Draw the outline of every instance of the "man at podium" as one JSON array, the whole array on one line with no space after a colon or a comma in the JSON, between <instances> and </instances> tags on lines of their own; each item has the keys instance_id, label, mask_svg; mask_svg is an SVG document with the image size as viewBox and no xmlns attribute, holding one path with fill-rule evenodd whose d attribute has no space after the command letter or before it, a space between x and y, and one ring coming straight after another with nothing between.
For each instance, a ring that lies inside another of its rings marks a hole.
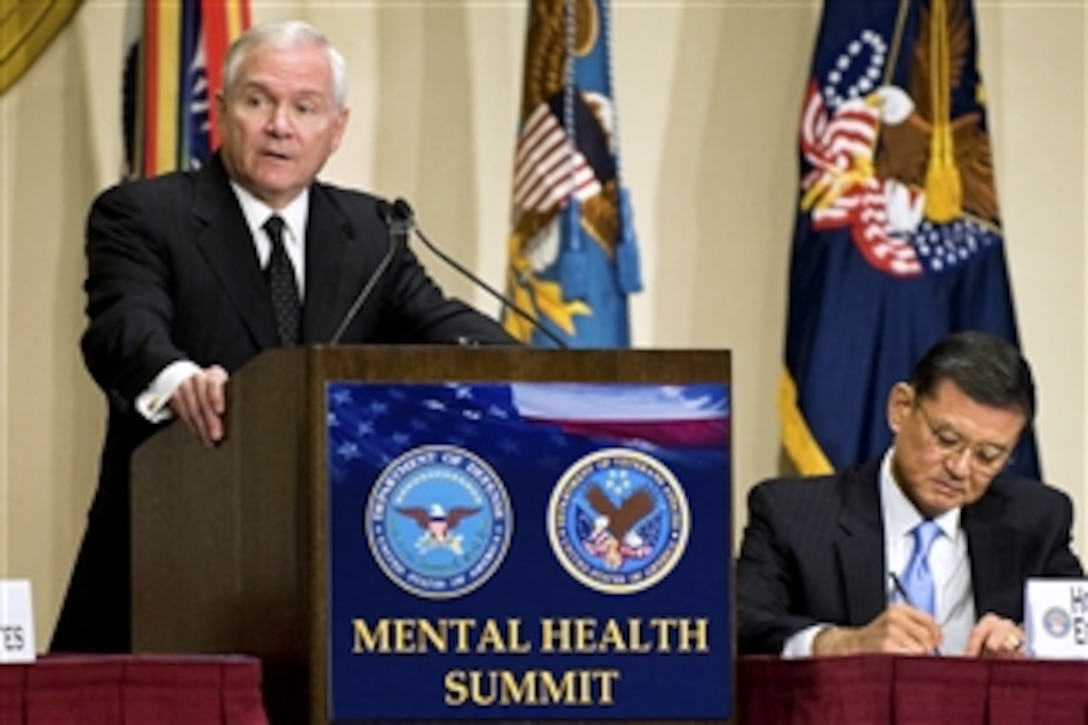
<instances>
[{"instance_id":1,"label":"man at podium","mask_svg":"<svg viewBox=\"0 0 1088 725\"><path fill-rule=\"evenodd\" d=\"M100 194L90 210L87 228L87 325L81 343L87 368L108 397L109 415L98 486L88 519L88 526L51 647L52 651L123 652L131 648L130 614L129 469L132 451L165 422L176 417L206 445L213 446L224 437L225 386L231 374L267 347L337 342L358 343L513 344L498 324L460 302L443 296L406 245L390 232L391 206L372 196L317 182L317 175L340 142L348 119L346 66L342 56L319 31L300 21L257 25L236 40L226 55L223 90L217 96L222 147L201 170L123 184Z\"/></svg>"},{"instance_id":2,"label":"man at podium","mask_svg":"<svg viewBox=\"0 0 1088 725\"><path fill-rule=\"evenodd\" d=\"M768 481L754 487L749 500L749 518L737 566L739 651L794 656L874 653L1021 656L1024 582L1029 577L1083 577L1081 565L1069 547L1073 508L1067 496L1043 483L1004 473L1015 445L1035 415L1035 391L1029 366L1014 347L992 335L963 331L940 340L916 366L909 381L895 384L885 406L894 442L882 459L822 478Z\"/></svg>"}]
</instances>

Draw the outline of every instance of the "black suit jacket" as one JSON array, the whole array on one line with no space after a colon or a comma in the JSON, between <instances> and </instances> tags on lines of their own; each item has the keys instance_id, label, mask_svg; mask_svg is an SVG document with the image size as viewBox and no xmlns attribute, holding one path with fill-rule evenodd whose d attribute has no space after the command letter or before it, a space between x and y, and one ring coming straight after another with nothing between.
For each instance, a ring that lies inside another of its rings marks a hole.
<instances>
[{"instance_id":1,"label":"black suit jacket","mask_svg":"<svg viewBox=\"0 0 1088 725\"><path fill-rule=\"evenodd\" d=\"M203 367L217 363L233 373L263 350L278 345L273 309L251 234L218 154L198 173L177 173L107 189L93 204L87 223L87 327L81 342L87 368L109 399L109 418L98 486L86 533L52 645L54 651L125 651L129 649L129 463L133 450L157 429L133 410L133 401L169 363L188 358ZM304 343L328 343L361 289L375 274L392 241L375 197L315 182L310 189L302 334ZM344 343L451 343L514 344L498 324L459 302L447 298L429 278L407 246L399 245L389 265L343 336Z\"/></svg>"},{"instance_id":2,"label":"black suit jacket","mask_svg":"<svg viewBox=\"0 0 1088 725\"><path fill-rule=\"evenodd\" d=\"M879 460L832 476L807 479L781 479L762 482L749 495L749 517L737 564L738 648L741 653L779 654L788 637L818 622L849 626L865 625L887 607L888 575L885 564L883 523L879 505ZM961 525L966 535L976 613L992 612L1018 622L1023 620L1023 589L1026 577L1080 577L1084 571L1069 546L1073 507L1066 495L1040 482L1005 474L997 476L982 499L962 509Z\"/></svg>"}]
</instances>

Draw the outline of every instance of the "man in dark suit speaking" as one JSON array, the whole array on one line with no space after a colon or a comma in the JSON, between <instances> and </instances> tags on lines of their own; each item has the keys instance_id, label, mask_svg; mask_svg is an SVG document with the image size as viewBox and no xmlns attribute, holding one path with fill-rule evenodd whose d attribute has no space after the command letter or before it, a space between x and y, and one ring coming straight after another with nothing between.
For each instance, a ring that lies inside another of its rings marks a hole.
<instances>
[{"instance_id":1,"label":"man in dark suit speaking","mask_svg":"<svg viewBox=\"0 0 1088 725\"><path fill-rule=\"evenodd\" d=\"M1016 349L997 337L966 331L942 339L918 363L909 382L895 384L887 400L887 419L894 435L892 447L882 458L856 469L821 478L768 480L754 488L749 497L749 518L737 565L739 651L794 656L872 653L1020 656L1023 647L1024 585L1027 577L1081 577L1083 568L1069 547L1073 508L1066 495L1042 483L1003 473L1020 435L1031 425L1035 410L1035 391L1029 366Z\"/></svg>"},{"instance_id":2,"label":"man in dark suit speaking","mask_svg":"<svg viewBox=\"0 0 1088 725\"><path fill-rule=\"evenodd\" d=\"M120 185L103 193L91 208L87 228L87 328L81 341L87 368L109 398L109 418L98 487L89 515L88 527L51 646L53 651L123 652L130 649L129 468L132 451L167 419L178 418L206 445L213 446L224 437L225 387L230 375L264 349L284 345L331 342L363 287L373 281L372 291L338 339L353 343L514 343L495 322L442 294L404 244L394 245L385 217L389 206L369 195L316 182L316 176L340 142L348 119L346 63L320 32L303 23L292 21L256 26L232 44L224 67L224 89L217 99L222 149L200 170Z\"/></svg>"}]
</instances>

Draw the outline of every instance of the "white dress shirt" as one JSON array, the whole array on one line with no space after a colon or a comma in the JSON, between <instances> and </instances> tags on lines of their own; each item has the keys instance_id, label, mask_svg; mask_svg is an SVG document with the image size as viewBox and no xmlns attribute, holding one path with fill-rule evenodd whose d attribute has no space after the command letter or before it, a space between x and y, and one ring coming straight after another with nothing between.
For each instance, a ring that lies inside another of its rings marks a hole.
<instances>
[{"instance_id":1,"label":"white dress shirt","mask_svg":"<svg viewBox=\"0 0 1088 725\"><path fill-rule=\"evenodd\" d=\"M942 631L941 655L962 655L976 619L966 535L960 525L961 510L957 507L933 519L942 532L934 541L928 555L928 561L935 587L935 618ZM913 529L922 521L922 517L895 481L890 469L891 452L885 455L880 472L881 504L884 527L886 570L896 574L900 579L913 553L914 544ZM888 603L903 603L889 576L888 587Z\"/></svg>"}]
</instances>

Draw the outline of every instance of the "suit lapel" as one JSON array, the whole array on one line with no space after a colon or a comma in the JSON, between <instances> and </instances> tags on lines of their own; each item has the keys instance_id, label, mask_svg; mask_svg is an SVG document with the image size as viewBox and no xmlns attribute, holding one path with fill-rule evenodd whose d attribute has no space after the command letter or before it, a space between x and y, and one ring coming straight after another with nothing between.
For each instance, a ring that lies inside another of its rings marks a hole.
<instances>
[{"instance_id":1,"label":"suit lapel","mask_svg":"<svg viewBox=\"0 0 1088 725\"><path fill-rule=\"evenodd\" d=\"M309 343L326 343L330 341L363 281L361 243L353 237L351 225L331 198L328 191L318 183L311 187L309 211L306 234L306 280L303 316L303 340Z\"/></svg>"},{"instance_id":2,"label":"suit lapel","mask_svg":"<svg viewBox=\"0 0 1088 725\"><path fill-rule=\"evenodd\" d=\"M839 521L840 533L835 542L846 601L849 623L855 626L867 623L886 608L887 597L883 534L879 496L879 460L845 475L842 485L844 505Z\"/></svg>"},{"instance_id":3,"label":"suit lapel","mask_svg":"<svg viewBox=\"0 0 1088 725\"><path fill-rule=\"evenodd\" d=\"M992 490L979 501L963 509L960 521L966 536L971 570L973 592L977 616L989 612L1008 613L1018 611L1018 604L1022 586L1022 574L1013 563L1017 561L1015 549L1016 535L1005 522L1005 499Z\"/></svg>"},{"instance_id":4,"label":"suit lapel","mask_svg":"<svg viewBox=\"0 0 1088 725\"><path fill-rule=\"evenodd\" d=\"M217 153L197 176L194 194L193 214L197 224L196 245L207 261L226 295L238 310L245 326L260 349L279 345L273 311L266 284L259 265L251 233L229 183L220 157Z\"/></svg>"}]
</instances>

